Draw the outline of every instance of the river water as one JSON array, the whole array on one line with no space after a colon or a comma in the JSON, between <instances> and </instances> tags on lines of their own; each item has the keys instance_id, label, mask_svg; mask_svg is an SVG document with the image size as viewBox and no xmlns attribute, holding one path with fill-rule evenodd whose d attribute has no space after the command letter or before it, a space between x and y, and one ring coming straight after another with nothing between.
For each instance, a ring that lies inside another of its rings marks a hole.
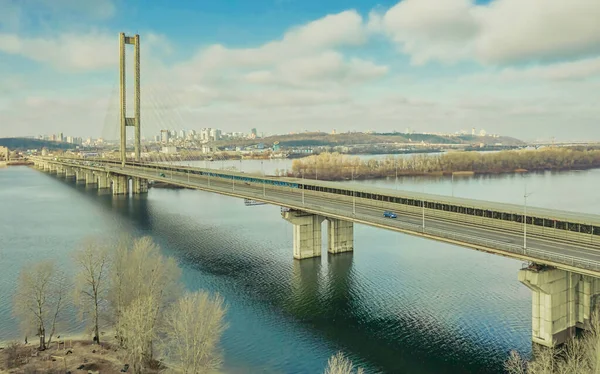
<instances>
[{"instance_id":1,"label":"river water","mask_svg":"<svg viewBox=\"0 0 600 374\"><path fill-rule=\"evenodd\" d=\"M463 248L364 226L355 227L355 253L295 261L292 257L292 233L290 224L281 219L278 206L245 207L241 200L198 191L154 189L145 197L114 198L27 167L12 167L0 171L0 340L20 338L18 323L11 315L11 303L18 273L31 262L46 258L55 258L67 272L72 268L70 254L84 238L93 235L117 236L121 233L152 236L166 254L176 258L183 270L183 281L189 290L204 289L221 293L228 304L227 320L229 327L222 340L226 371L232 373L321 373L330 355L341 349L369 373L501 373L503 361L511 348L530 353L531 299L529 290L516 281L520 262ZM462 178L417 178L360 182L394 188L522 204L525 183L529 192L528 205L565 209L594 213L600 212L600 198L594 187L600 184L600 169L590 171ZM246 160L208 163L217 168L233 166L246 172L270 172L291 167L291 160ZM73 334L82 328L71 311L60 332Z\"/></svg>"}]
</instances>

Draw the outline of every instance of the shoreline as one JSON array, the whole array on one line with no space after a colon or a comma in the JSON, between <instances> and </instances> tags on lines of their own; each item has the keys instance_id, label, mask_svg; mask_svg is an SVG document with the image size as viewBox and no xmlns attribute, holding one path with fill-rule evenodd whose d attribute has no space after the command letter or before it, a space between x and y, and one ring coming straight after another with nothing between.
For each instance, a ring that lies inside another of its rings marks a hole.
<instances>
[{"instance_id":1,"label":"shoreline","mask_svg":"<svg viewBox=\"0 0 600 374\"><path fill-rule=\"evenodd\" d=\"M451 176L466 177L500 175L515 175L531 173L555 172L584 171L596 169L600 169L600 166L593 166L595 167L571 168L564 168L536 169L530 170L522 169L518 169L510 171L489 171L485 172L463 171L459 171L451 172L447 171L433 172L398 172L397 177L446 177ZM360 176L352 178L344 176L334 177L329 177L319 172L319 180L323 181L340 182L353 180L358 181L380 180L393 178L396 176L394 173L381 175ZM303 177L290 173L284 177L295 178L301 178ZM304 174L304 179L316 180L313 175L308 175Z\"/></svg>"}]
</instances>

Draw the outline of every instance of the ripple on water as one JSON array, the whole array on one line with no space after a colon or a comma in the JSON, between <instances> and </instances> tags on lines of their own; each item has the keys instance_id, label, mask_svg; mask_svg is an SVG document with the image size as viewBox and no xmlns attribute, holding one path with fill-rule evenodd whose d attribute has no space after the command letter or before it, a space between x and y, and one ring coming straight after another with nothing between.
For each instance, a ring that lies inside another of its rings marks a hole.
<instances>
[{"instance_id":1,"label":"ripple on water","mask_svg":"<svg viewBox=\"0 0 600 374\"><path fill-rule=\"evenodd\" d=\"M176 257L183 270L182 278L187 288L217 291L223 295L229 308L227 316L229 327L223 338L227 366L233 371L308 373L320 372L329 356L339 349L344 350L370 373L498 373L509 349L516 348L528 353L530 328L530 293L516 280L519 262L445 244L362 226L355 227L355 253L298 261L292 260L290 224L281 219L278 208L269 206L245 207L241 201L195 191L152 190L146 199L116 199L67 184L55 178L27 168L13 168L0 171L0 207L12 214L0 216L0 336L9 338L18 336L16 321L10 315L10 299L18 272L32 259L55 258L69 270L71 252L82 238L92 233L114 237L121 232L153 236L166 254ZM498 179L495 184L512 186L514 179ZM78 330L79 324L72 324L70 330ZM485 189L487 181L476 185ZM471 188L463 181L462 188ZM67 318L76 319L72 312Z\"/></svg>"}]
</instances>

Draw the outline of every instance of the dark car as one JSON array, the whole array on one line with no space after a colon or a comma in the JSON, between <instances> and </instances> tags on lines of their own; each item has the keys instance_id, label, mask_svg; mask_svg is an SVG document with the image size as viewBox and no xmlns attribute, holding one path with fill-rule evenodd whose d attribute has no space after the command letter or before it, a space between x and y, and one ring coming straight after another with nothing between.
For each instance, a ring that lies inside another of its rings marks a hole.
<instances>
[{"instance_id":1,"label":"dark car","mask_svg":"<svg viewBox=\"0 0 600 374\"><path fill-rule=\"evenodd\" d=\"M395 218L393 219L397 218L397 215L394 213L390 211L385 211L383 214L384 217L387 218Z\"/></svg>"}]
</instances>

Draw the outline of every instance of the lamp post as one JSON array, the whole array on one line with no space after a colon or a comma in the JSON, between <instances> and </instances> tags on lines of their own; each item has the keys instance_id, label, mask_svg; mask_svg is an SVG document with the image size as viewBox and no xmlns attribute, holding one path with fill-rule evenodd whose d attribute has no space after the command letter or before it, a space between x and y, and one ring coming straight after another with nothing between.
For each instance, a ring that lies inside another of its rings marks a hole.
<instances>
[{"instance_id":1,"label":"lamp post","mask_svg":"<svg viewBox=\"0 0 600 374\"><path fill-rule=\"evenodd\" d=\"M394 161L395 171L395 188L398 189L398 171L397 160L395 157Z\"/></svg>"},{"instance_id":2,"label":"lamp post","mask_svg":"<svg viewBox=\"0 0 600 374\"><path fill-rule=\"evenodd\" d=\"M353 195L353 215L357 214L356 213L355 207L356 209L355 200L355 190L353 187L352 191ZM354 179L354 172L352 168L352 183Z\"/></svg>"},{"instance_id":3,"label":"lamp post","mask_svg":"<svg viewBox=\"0 0 600 374\"><path fill-rule=\"evenodd\" d=\"M424 232L425 226L425 204L424 197L425 189L425 185L423 185L422 205L422 228Z\"/></svg>"},{"instance_id":4,"label":"lamp post","mask_svg":"<svg viewBox=\"0 0 600 374\"><path fill-rule=\"evenodd\" d=\"M304 181L304 170L302 170L302 178L303 182L302 195L302 205L306 204L305 203L305 197L304 192L305 188Z\"/></svg>"},{"instance_id":5,"label":"lamp post","mask_svg":"<svg viewBox=\"0 0 600 374\"><path fill-rule=\"evenodd\" d=\"M527 241L526 237L527 231L527 197L533 194L533 192L527 193L527 187L525 184L524 191L524 220L523 218L524 235L523 240L524 250L527 249Z\"/></svg>"}]
</instances>

